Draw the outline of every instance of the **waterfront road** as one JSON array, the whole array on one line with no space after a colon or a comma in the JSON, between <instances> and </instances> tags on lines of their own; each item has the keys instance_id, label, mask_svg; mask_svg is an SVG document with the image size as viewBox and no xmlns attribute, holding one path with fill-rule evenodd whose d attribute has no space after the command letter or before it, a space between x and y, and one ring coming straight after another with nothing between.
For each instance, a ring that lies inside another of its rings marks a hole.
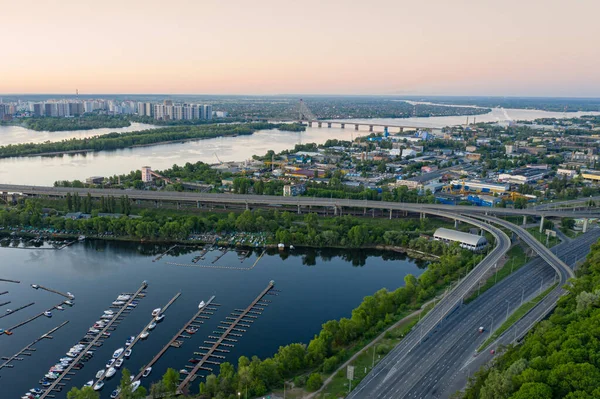
<instances>
[{"instance_id":1,"label":"waterfront road","mask_svg":"<svg viewBox=\"0 0 600 399\"><path fill-rule=\"evenodd\" d=\"M213 206L223 206L234 205L250 207L255 206L285 206L298 207L299 212L303 208L317 207L330 208L342 212L344 208L373 209L392 211L403 211L419 213L427 213L431 210L440 210L438 211L504 215L561 217L565 216L586 218L600 217L600 210L596 209L581 210L574 212L568 209L539 210L534 208L528 209L496 208L454 205L402 203L393 202L305 197L292 197L257 195L214 194L208 193L159 191L108 189L74 188L14 185L0 184L0 193L18 193L34 196L55 196L62 197L69 193L78 193L81 197L89 193L92 197L113 196L118 197L126 195L132 200L163 201L169 202L192 203L198 206L205 204Z\"/></svg>"},{"instance_id":2,"label":"waterfront road","mask_svg":"<svg viewBox=\"0 0 600 399\"><path fill-rule=\"evenodd\" d=\"M393 351L377 365L372 373L386 374L387 379L369 379L368 375L349 397L354 398L446 398L465 385L467 377L492 356L487 351L475 356L477 348L489 337L490 332L499 327L508 315L526 301L534 297L558 280L555 271L541 257L537 257L468 304L461 306L436 329L435 333L401 358L392 359ZM560 244L553 249L561 259L571 264L589 250L590 245L600 237L600 229L595 229L571 242ZM523 336L530 327L553 307L559 297L548 295L549 304L541 303L534 310L541 309L541 312L532 311L502 336L502 343L508 343ZM477 331L481 325L486 329L482 335ZM495 342L491 347L496 348L499 342Z\"/></svg>"}]
</instances>

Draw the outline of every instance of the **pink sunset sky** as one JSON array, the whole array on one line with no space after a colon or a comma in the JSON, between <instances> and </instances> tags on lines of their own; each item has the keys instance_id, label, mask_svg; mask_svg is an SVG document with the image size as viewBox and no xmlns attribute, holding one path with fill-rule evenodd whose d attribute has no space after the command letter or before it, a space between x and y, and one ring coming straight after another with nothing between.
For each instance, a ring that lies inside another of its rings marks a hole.
<instances>
[{"instance_id":1,"label":"pink sunset sky","mask_svg":"<svg viewBox=\"0 0 600 399\"><path fill-rule=\"evenodd\" d=\"M346 0L220 0L102 0L21 1L0 0L0 28L3 40L0 49L0 93L74 93L76 88L82 93L271 94L296 93L329 94L600 96L600 0L370 0L366 1Z\"/></svg>"}]
</instances>

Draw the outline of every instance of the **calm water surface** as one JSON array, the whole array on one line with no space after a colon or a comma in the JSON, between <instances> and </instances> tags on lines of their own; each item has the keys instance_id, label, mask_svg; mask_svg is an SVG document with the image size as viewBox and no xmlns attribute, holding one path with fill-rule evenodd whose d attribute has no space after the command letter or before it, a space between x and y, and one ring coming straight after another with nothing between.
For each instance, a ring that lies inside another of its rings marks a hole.
<instances>
[{"instance_id":1,"label":"calm water surface","mask_svg":"<svg viewBox=\"0 0 600 399\"><path fill-rule=\"evenodd\" d=\"M267 357L276 352L278 347L293 342L308 342L325 321L348 316L364 297L383 287L394 289L403 285L404 276L409 273L419 275L423 269L415 261L400 254L363 251L358 252L333 250L321 251L295 250L290 253L265 255L252 271L243 271L172 266L166 262L189 263L199 251L165 257L156 262L151 262L162 249L150 245L95 242L78 243L62 250L0 248L0 278L21 280L20 285L0 281L0 291L9 290L8 294L0 296L1 302L10 301L0 312L32 302L34 306L0 319L0 328L10 327L58 303L62 298L55 294L30 288L30 284L35 283L64 292L71 291L76 297L74 307L55 312L51 319L42 317L16 330L12 336L0 335L0 356L9 356L52 328L67 320L68 324L54 334L54 340L44 340L36 345L37 351L13 367L0 370L0 398L15 398L37 385L37 381L74 345L120 293L135 291L144 279L149 281L147 295L117 328L82 370L76 372L68 386L81 386L102 369L114 350L123 346L128 336L137 334L150 322L152 309L163 306L179 291L183 295L167 310L165 320L157 326L148 339L135 345L131 359L125 361L124 367L137 371L148 362L197 310L198 302L216 294L215 302L222 305L191 339L186 339L182 348L170 348L165 355L153 368L151 381L158 379L168 366L180 370L206 338L235 308L245 308L273 279L281 293L277 296L268 296L272 303L256 321L226 358L235 363L240 355ZM242 263L235 252L229 252L215 264L225 266L250 267L259 255L258 250ZM102 390L102 398L107 398L118 383L119 377L112 377ZM208 253L204 262L209 264L220 251ZM195 391L200 380L192 384Z\"/></svg>"}]
</instances>

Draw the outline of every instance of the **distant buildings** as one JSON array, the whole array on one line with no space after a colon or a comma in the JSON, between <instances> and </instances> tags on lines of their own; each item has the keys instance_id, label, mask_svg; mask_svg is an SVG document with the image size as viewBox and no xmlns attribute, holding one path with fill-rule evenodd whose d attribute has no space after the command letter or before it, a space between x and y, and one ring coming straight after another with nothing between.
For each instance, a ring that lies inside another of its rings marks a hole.
<instances>
[{"instance_id":1,"label":"distant buildings","mask_svg":"<svg viewBox=\"0 0 600 399\"><path fill-rule=\"evenodd\" d=\"M149 183L153 181L152 174L152 170L150 166L143 166L141 169L141 178L142 182L147 183Z\"/></svg>"}]
</instances>

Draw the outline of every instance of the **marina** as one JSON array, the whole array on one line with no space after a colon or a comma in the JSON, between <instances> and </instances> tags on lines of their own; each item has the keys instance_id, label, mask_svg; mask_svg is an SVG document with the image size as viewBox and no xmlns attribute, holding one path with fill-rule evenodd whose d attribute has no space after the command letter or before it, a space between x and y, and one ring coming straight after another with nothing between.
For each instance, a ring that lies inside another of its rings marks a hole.
<instances>
[{"instance_id":1,"label":"marina","mask_svg":"<svg viewBox=\"0 0 600 399\"><path fill-rule=\"evenodd\" d=\"M52 393L54 391L58 391L62 390L61 380L68 378L67 376L77 363L92 349L98 345L99 341L104 340L104 333L108 332L112 327L114 323L118 323L119 318L126 310L132 302L138 298L138 295L142 293L147 287L145 280L135 293L120 309L99 333L90 341L85 344L84 348L73 360L70 364L48 387L45 392L41 395L39 399L43 399L47 397L55 397Z\"/></svg>"},{"instance_id":2,"label":"marina","mask_svg":"<svg viewBox=\"0 0 600 399\"><path fill-rule=\"evenodd\" d=\"M7 310L5 314L0 315L0 319L11 315L19 311L27 308L34 305L35 303L36 302L32 302L27 304L16 308L12 310Z\"/></svg>"},{"instance_id":3,"label":"marina","mask_svg":"<svg viewBox=\"0 0 600 399\"><path fill-rule=\"evenodd\" d=\"M64 302L60 302L60 303L54 306L47 310L41 312L9 328L7 328L5 334L11 334L15 331L14 330L27 324L43 316L50 317L52 317L47 315L52 313L50 312L63 304L64 304ZM19 308L21 309L33 305L33 303L29 304L24 307Z\"/></svg>"},{"instance_id":4,"label":"marina","mask_svg":"<svg viewBox=\"0 0 600 399\"><path fill-rule=\"evenodd\" d=\"M260 260L265 254L267 250L263 250L263 251L257 258L253 264L249 267L226 266L214 265L214 263L218 260L224 255L226 251L224 252L213 261L211 265L201 264L197 264L198 260L203 258L205 256L197 257L192 260L193 264L182 263L170 262L165 262L166 264L174 266L185 267L194 267L210 269L219 269L230 270L245 271L249 271L255 268ZM241 264L246 258L247 260L247 255L241 259Z\"/></svg>"},{"instance_id":5,"label":"marina","mask_svg":"<svg viewBox=\"0 0 600 399\"><path fill-rule=\"evenodd\" d=\"M68 293L63 293L59 291L49 288L45 287L41 285L37 285L33 284L32 287L35 289L40 289L57 294L66 298L70 300L74 299L74 297L72 294Z\"/></svg>"},{"instance_id":6,"label":"marina","mask_svg":"<svg viewBox=\"0 0 600 399\"><path fill-rule=\"evenodd\" d=\"M152 375L139 381L147 390L169 367L188 370L213 346L202 341L216 342L229 325L220 322L233 322L239 314L265 287L272 278L285 293L275 299L276 290L271 290L237 327L246 331L232 331L222 343L235 346L219 346L203 366L217 370L212 362L235 362L239 356L272 356L280 346L293 342L308 342L325 321L347 315L348 311L382 286L393 288L401 285L407 272L418 275L422 269L400 255L385 252L385 261L378 251L355 253L348 251L307 251L299 248L288 254L277 251L255 250L244 266L249 267L263 254L253 271L234 273L230 270L167 266L166 262L191 263L191 259L201 253L202 246L194 253L174 249L158 263L151 260L172 246L87 240L62 251L44 251L43 256L37 257L34 251L14 251L10 248L0 248L0 273L24 283L13 287L5 298L18 306L35 301L35 305L18 312L19 319L27 319L49 309L53 317L38 317L35 321L17 328L12 336L0 336L0 356L9 357L55 326L68 320L68 324L56 333L51 344L39 343L33 356L19 356L25 360L0 370L0 387L7 397L18 397L34 386L55 362L50 362L64 357L68 348L80 342L87 345L96 335L84 336L95 320L105 320L103 311L118 313L122 306L111 307L118 295L134 295L141 279L150 281L153 289L141 291L136 308L126 308L107 332L111 338L103 337L90 350L95 353L90 359L71 369L56 388L50 394L62 399L73 386L81 388L95 373L130 336L141 336L135 344L132 356L122 364L136 374L152 366ZM154 309L169 302L178 291L182 294L167 310L165 319L151 331L147 339L141 339L142 328L146 326ZM65 298L49 291L31 288L29 283L36 283L63 293L74 292L76 305L61 312L50 307L64 302ZM102 380L105 384L100 394L101 399L107 399L120 381L120 370L111 378ZM240 264L241 251L232 249L213 266ZM207 302L213 295L213 300L194 322L188 325L190 320L199 310L200 298ZM333 289L338 301L323 308L325 297L330 295ZM206 253L207 265L222 251L214 248ZM148 366L154 357L170 342L168 349L152 364ZM215 309L228 311L217 319ZM199 369L195 380L209 372ZM197 391L197 382L188 386L189 391ZM305 321L301 326L294 322L299 318ZM336 284L343 276L344 286ZM20 320L2 319L16 324ZM27 373L21 373L22 366L27 368ZM84 365L83 373L75 371ZM96 328L99 335L104 329ZM11 386L1 382L11 381Z\"/></svg>"},{"instance_id":7,"label":"marina","mask_svg":"<svg viewBox=\"0 0 600 399\"><path fill-rule=\"evenodd\" d=\"M199 329L203 321L198 319L209 318L203 314L211 314L218 309L213 306L221 306L218 304L213 303L214 297L213 295L194 315L169 341L145 366L140 369L143 370L153 366L167 351L171 347L179 348L182 344L173 344L176 342L180 342L179 339L187 329L191 327ZM139 380L142 376L143 371L134 377L134 381Z\"/></svg>"},{"instance_id":8,"label":"marina","mask_svg":"<svg viewBox=\"0 0 600 399\"><path fill-rule=\"evenodd\" d=\"M148 332L151 324L155 322L156 318L153 316L151 320L143 329L134 339L127 347L128 350L133 350L135 345L141 338L142 334ZM177 293L161 310L160 314L164 314L167 310L181 295L181 293ZM121 362L125 359L126 351L122 351L115 359L115 363ZM96 382L97 383L101 382L107 377L106 373L100 377ZM139 376L133 380L139 379Z\"/></svg>"},{"instance_id":9,"label":"marina","mask_svg":"<svg viewBox=\"0 0 600 399\"><path fill-rule=\"evenodd\" d=\"M224 341L237 342L236 339L229 338L230 335L240 337L242 332L247 330L238 328L238 326L248 327L255 321L245 317L258 305L268 306L269 302L260 302L274 287L274 281L270 281L268 285L252 302L247 308L240 312L231 312L235 319L233 322L220 322L228 327L218 326L226 330L214 341L204 341L205 343L213 345L210 348L200 347L200 349L206 349L205 353L197 353L203 356L192 368L190 372L185 377L178 388L178 393L186 392L190 383L196 378L196 374L201 370L212 372L213 368L205 366L206 364L213 365L220 365L220 357L213 356L217 352L227 353L229 350L220 347L231 347L235 346ZM218 360L209 360L213 358ZM265 310L261 306L260 309Z\"/></svg>"}]
</instances>

